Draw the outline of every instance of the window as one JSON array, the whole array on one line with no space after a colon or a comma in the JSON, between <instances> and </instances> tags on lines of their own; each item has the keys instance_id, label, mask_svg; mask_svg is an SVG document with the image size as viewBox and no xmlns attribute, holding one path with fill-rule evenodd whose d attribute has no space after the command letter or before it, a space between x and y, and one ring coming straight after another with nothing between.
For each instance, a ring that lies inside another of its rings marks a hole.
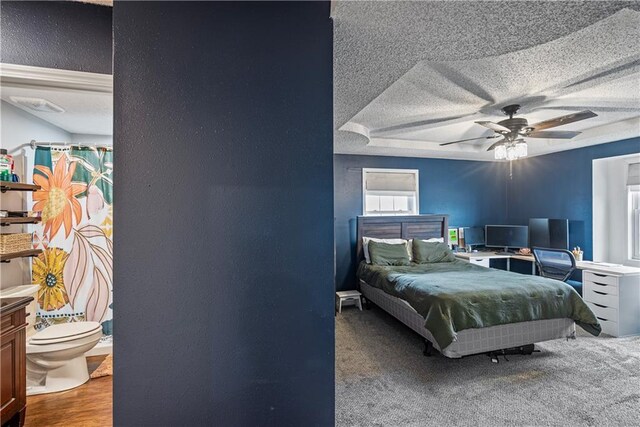
<instances>
[{"instance_id":1,"label":"window","mask_svg":"<svg viewBox=\"0 0 640 427\"><path fill-rule=\"evenodd\" d=\"M640 260L640 163L631 163L628 167L627 179L628 199L629 227L629 254L631 259Z\"/></svg>"},{"instance_id":2,"label":"window","mask_svg":"<svg viewBox=\"0 0 640 427\"><path fill-rule=\"evenodd\" d=\"M631 259L640 260L640 186L637 185L635 189L629 189L629 208L631 225L630 229L631 233Z\"/></svg>"},{"instance_id":3,"label":"window","mask_svg":"<svg viewBox=\"0 0 640 427\"><path fill-rule=\"evenodd\" d=\"M363 209L364 215L411 215L419 213L418 204L418 170L398 169L371 169L365 168L363 171Z\"/></svg>"}]
</instances>

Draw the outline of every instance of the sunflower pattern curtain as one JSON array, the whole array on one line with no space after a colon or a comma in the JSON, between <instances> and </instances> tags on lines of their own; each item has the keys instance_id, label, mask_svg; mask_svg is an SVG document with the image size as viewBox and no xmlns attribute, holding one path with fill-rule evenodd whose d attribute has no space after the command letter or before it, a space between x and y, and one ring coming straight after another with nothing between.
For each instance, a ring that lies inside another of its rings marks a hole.
<instances>
[{"instance_id":1,"label":"sunflower pattern curtain","mask_svg":"<svg viewBox=\"0 0 640 427\"><path fill-rule=\"evenodd\" d=\"M43 188L33 194L33 204L30 210L41 212L42 220L34 229L34 247L44 251L33 260L32 269L33 282L41 285L37 295L38 308L36 328L41 329L52 324L86 320L101 322L105 336L112 334L113 236L112 214L113 210L113 153L111 149L75 146L63 149L40 147L36 149L33 174L33 182Z\"/></svg>"}]
</instances>

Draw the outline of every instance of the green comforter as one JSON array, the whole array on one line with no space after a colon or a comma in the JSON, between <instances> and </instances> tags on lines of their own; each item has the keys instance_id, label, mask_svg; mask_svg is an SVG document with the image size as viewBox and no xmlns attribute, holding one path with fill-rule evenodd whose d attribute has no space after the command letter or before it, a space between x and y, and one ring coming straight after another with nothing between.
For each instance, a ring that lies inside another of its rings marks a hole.
<instances>
[{"instance_id":1,"label":"green comforter","mask_svg":"<svg viewBox=\"0 0 640 427\"><path fill-rule=\"evenodd\" d=\"M460 260L452 262L425 264L412 264L408 266L380 266L361 263L357 275L368 284L406 301L425 319L425 326L431 333L442 350L455 340L457 331L528 321L558 318L570 318L587 331L597 336L602 330L594 314L572 287L560 281L477 266Z\"/></svg>"}]
</instances>

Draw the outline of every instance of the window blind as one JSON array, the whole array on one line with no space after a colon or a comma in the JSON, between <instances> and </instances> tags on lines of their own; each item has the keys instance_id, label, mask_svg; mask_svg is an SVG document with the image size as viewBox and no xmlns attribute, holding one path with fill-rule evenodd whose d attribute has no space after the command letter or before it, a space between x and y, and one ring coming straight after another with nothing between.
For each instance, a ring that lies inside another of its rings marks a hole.
<instances>
[{"instance_id":1,"label":"window blind","mask_svg":"<svg viewBox=\"0 0 640 427\"><path fill-rule=\"evenodd\" d=\"M627 182L627 186L633 186L640 185L640 163L632 163L628 165Z\"/></svg>"},{"instance_id":2,"label":"window blind","mask_svg":"<svg viewBox=\"0 0 640 427\"><path fill-rule=\"evenodd\" d=\"M412 173L379 172L378 172L366 172L366 191L404 191L411 192L416 191L416 175Z\"/></svg>"}]
</instances>

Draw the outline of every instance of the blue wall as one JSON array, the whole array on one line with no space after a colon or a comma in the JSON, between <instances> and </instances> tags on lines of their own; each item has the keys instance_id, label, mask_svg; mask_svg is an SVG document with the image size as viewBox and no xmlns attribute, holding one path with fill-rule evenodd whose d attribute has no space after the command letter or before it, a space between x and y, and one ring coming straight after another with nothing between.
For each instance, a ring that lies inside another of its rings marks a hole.
<instances>
[{"instance_id":1,"label":"blue wall","mask_svg":"<svg viewBox=\"0 0 640 427\"><path fill-rule=\"evenodd\" d=\"M114 426L259 426L334 426L334 337L332 133L332 29L328 2L120 2L114 5L115 77L116 222L114 300L117 306L115 323Z\"/></svg>"},{"instance_id":2,"label":"blue wall","mask_svg":"<svg viewBox=\"0 0 640 427\"><path fill-rule=\"evenodd\" d=\"M66 1L4 1L0 1L0 33L2 41L2 48L0 54L0 62L42 67L111 74L112 70L112 8L103 6Z\"/></svg>"},{"instance_id":3,"label":"blue wall","mask_svg":"<svg viewBox=\"0 0 640 427\"><path fill-rule=\"evenodd\" d=\"M356 217L362 214L362 168L396 168L419 169L420 213L442 213L449 214L449 224L453 226L480 226L493 223L500 224L506 221L506 179L508 169L506 163L455 160L346 155L334 155L334 182L336 265L336 289L342 290L355 288L356 262Z\"/></svg>"},{"instance_id":4,"label":"blue wall","mask_svg":"<svg viewBox=\"0 0 640 427\"><path fill-rule=\"evenodd\" d=\"M579 246L584 249L586 259L592 259L593 253L592 230L592 161L595 159L630 154L640 152L640 137L610 143L597 145L529 158L514 163L513 172L513 179L508 181L507 200L508 211L507 218L511 223L527 223L530 217L566 218L570 220L570 247Z\"/></svg>"},{"instance_id":5,"label":"blue wall","mask_svg":"<svg viewBox=\"0 0 640 427\"><path fill-rule=\"evenodd\" d=\"M362 214L362 167L420 169L420 213L449 213L451 226L469 226L493 223L518 224L527 225L530 217L566 218L570 220L570 246L581 246L585 252L585 259L592 259L592 160L596 159L640 152L640 138L631 139L529 158L513 163L513 175L510 180L507 163L369 156L334 155L335 199L336 289L341 290L355 288L356 259L355 255L356 237L355 217ZM512 262L512 269L528 274L531 267L529 263Z\"/></svg>"}]
</instances>

